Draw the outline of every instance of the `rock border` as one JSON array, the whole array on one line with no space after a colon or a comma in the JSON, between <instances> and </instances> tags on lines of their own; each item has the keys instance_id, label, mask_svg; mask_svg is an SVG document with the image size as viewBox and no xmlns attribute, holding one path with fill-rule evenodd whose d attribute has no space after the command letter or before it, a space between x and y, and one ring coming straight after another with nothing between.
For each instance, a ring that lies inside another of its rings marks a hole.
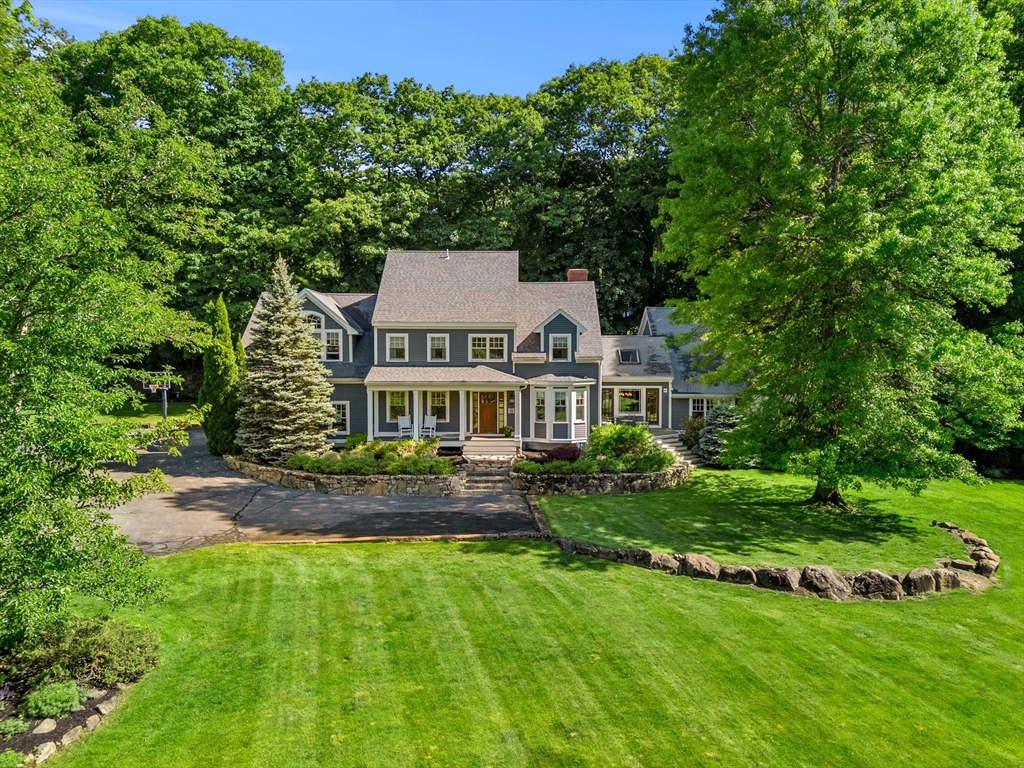
<instances>
[{"instance_id":1,"label":"rock border","mask_svg":"<svg viewBox=\"0 0 1024 768\"><path fill-rule=\"evenodd\" d=\"M229 468L257 480L292 489L334 495L447 497L460 495L466 482L463 473L447 475L329 475L269 466L253 463L234 456L223 456L225 462Z\"/></svg>"},{"instance_id":2,"label":"rock border","mask_svg":"<svg viewBox=\"0 0 1024 768\"><path fill-rule=\"evenodd\" d=\"M699 579L716 581L842 602L870 599L897 601L934 592L945 592L965 588L979 591L988 587L999 564L999 559L988 546L985 540L953 524L933 521L932 525L944 528L971 548L971 561L937 558L935 568L915 568L904 574L889 574L873 569L858 573L841 572L824 565L810 565L803 567L764 567L741 565L722 565L704 554L658 554L642 548L612 549L556 536L550 538L563 552ZM535 500L527 497L532 509L540 510Z\"/></svg>"},{"instance_id":3,"label":"rock border","mask_svg":"<svg viewBox=\"0 0 1024 768\"><path fill-rule=\"evenodd\" d=\"M123 683L115 683L113 696L108 690L90 689L87 693L87 706L95 711L83 724L72 727L62 734L60 738L38 744L30 754L26 755L22 763L23 768L29 768L40 765L61 750L73 744L85 733L96 730L109 715L121 704L123 694L130 686ZM38 722L31 733L43 734L55 731L57 727L56 720L48 718Z\"/></svg>"},{"instance_id":4,"label":"rock border","mask_svg":"<svg viewBox=\"0 0 1024 768\"><path fill-rule=\"evenodd\" d=\"M611 495L641 493L677 486L688 480L692 471L692 465L686 461L681 461L663 471L646 473L630 473L608 474L604 473L553 475L511 472L511 489L533 495Z\"/></svg>"}]
</instances>

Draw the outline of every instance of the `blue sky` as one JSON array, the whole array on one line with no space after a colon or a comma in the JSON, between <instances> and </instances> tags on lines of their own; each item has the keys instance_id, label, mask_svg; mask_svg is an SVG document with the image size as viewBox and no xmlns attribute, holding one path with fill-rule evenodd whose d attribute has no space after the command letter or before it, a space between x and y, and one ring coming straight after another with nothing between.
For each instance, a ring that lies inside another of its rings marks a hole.
<instances>
[{"instance_id":1,"label":"blue sky","mask_svg":"<svg viewBox=\"0 0 1024 768\"><path fill-rule=\"evenodd\" d=\"M391 0L387 2L284 0L38 0L32 2L36 15L70 31L77 39L94 39L104 31L116 31L131 25L138 16L176 15L184 24L196 20L217 24L233 35L254 39L283 53L287 80L293 85L304 79L349 80L367 71L384 73L395 79L407 77L438 87L453 85L459 91L523 95L536 90L541 83L564 72L571 64L585 64L600 58L626 60L644 52L666 54L681 41L685 24L702 22L715 4L710 0L658 0L629 2L582 0L533 0L473 2Z\"/></svg>"}]
</instances>

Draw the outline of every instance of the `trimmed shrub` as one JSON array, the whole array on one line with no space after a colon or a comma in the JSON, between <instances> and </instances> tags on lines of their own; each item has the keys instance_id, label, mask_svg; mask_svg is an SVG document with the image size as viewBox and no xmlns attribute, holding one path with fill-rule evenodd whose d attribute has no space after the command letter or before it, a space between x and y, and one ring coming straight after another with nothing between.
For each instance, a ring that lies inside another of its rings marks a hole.
<instances>
[{"instance_id":1,"label":"trimmed shrub","mask_svg":"<svg viewBox=\"0 0 1024 768\"><path fill-rule=\"evenodd\" d=\"M513 471L525 474L541 474L543 467L543 465L537 462L530 460L520 460L513 463Z\"/></svg>"},{"instance_id":2,"label":"trimmed shrub","mask_svg":"<svg viewBox=\"0 0 1024 768\"><path fill-rule=\"evenodd\" d=\"M367 445L367 433L353 433L346 437L344 449L350 450Z\"/></svg>"},{"instance_id":3,"label":"trimmed shrub","mask_svg":"<svg viewBox=\"0 0 1024 768\"><path fill-rule=\"evenodd\" d=\"M423 455L411 454L400 456L395 452L381 451L380 459L376 458L370 449L349 451L337 455L338 459L327 456L316 457L305 454L298 454L291 456L286 464L287 468L321 474L356 476L367 476L376 474L443 475L453 474L456 470L451 461L434 455L429 447Z\"/></svg>"},{"instance_id":4,"label":"trimmed shrub","mask_svg":"<svg viewBox=\"0 0 1024 768\"><path fill-rule=\"evenodd\" d=\"M72 681L65 681L42 686L30 692L25 698L21 706L21 711L26 715L32 718L58 718L67 715L86 699L85 688Z\"/></svg>"},{"instance_id":5,"label":"trimmed shrub","mask_svg":"<svg viewBox=\"0 0 1024 768\"><path fill-rule=\"evenodd\" d=\"M573 474L594 474L598 472L598 462L590 458L582 457L573 462L571 470Z\"/></svg>"},{"instance_id":6,"label":"trimmed shrub","mask_svg":"<svg viewBox=\"0 0 1024 768\"><path fill-rule=\"evenodd\" d=\"M723 446L724 434L736 427L737 419L734 406L718 405L711 409L707 414L704 421L704 425L700 432L699 439L693 450L695 454L708 464L714 466L721 466L719 459Z\"/></svg>"},{"instance_id":7,"label":"trimmed shrub","mask_svg":"<svg viewBox=\"0 0 1024 768\"><path fill-rule=\"evenodd\" d=\"M436 457L440 446L440 438L422 439L415 445L414 454L418 456Z\"/></svg>"},{"instance_id":8,"label":"trimmed shrub","mask_svg":"<svg viewBox=\"0 0 1024 768\"><path fill-rule=\"evenodd\" d=\"M556 446L545 453L544 462L549 463L555 461L563 461L574 462L581 458L584 454L584 450L579 447L575 444L570 443Z\"/></svg>"},{"instance_id":9,"label":"trimmed shrub","mask_svg":"<svg viewBox=\"0 0 1024 768\"><path fill-rule=\"evenodd\" d=\"M101 617L85 618L69 615L51 623L15 648L4 660L3 672L8 678L25 680L34 685L73 679L82 683L108 686L118 682L129 682L139 678L156 663L159 645L158 634L150 628L123 619Z\"/></svg>"},{"instance_id":10,"label":"trimmed shrub","mask_svg":"<svg viewBox=\"0 0 1024 768\"><path fill-rule=\"evenodd\" d=\"M542 472L545 474L570 474L573 466L571 462L563 460L556 460L542 465Z\"/></svg>"},{"instance_id":11,"label":"trimmed shrub","mask_svg":"<svg viewBox=\"0 0 1024 768\"><path fill-rule=\"evenodd\" d=\"M666 470L676 461L673 455L665 451L658 450L652 453L640 455L628 455L621 458L624 472L633 473L642 473L657 472Z\"/></svg>"},{"instance_id":12,"label":"trimmed shrub","mask_svg":"<svg viewBox=\"0 0 1024 768\"><path fill-rule=\"evenodd\" d=\"M0 754L0 768L20 768L24 763L26 756L23 754L14 750L6 750Z\"/></svg>"},{"instance_id":13,"label":"trimmed shrub","mask_svg":"<svg viewBox=\"0 0 1024 768\"><path fill-rule=\"evenodd\" d=\"M701 430L704 426L705 421L703 417L696 417L688 420L684 426L681 436L681 441L683 445L689 449L693 449L698 443Z\"/></svg>"},{"instance_id":14,"label":"trimmed shrub","mask_svg":"<svg viewBox=\"0 0 1024 768\"><path fill-rule=\"evenodd\" d=\"M596 427L591 431L589 438L589 453L593 458L610 457L621 457L628 455L644 454L658 450L646 425L609 424Z\"/></svg>"},{"instance_id":15,"label":"trimmed shrub","mask_svg":"<svg viewBox=\"0 0 1024 768\"><path fill-rule=\"evenodd\" d=\"M617 474L623 472L623 464L621 460L617 458L601 458L597 463L599 472L607 474Z\"/></svg>"},{"instance_id":16,"label":"trimmed shrub","mask_svg":"<svg viewBox=\"0 0 1024 768\"><path fill-rule=\"evenodd\" d=\"M16 717L0 721L0 737L9 738L13 736L25 732L29 727L29 722L20 717Z\"/></svg>"}]
</instances>

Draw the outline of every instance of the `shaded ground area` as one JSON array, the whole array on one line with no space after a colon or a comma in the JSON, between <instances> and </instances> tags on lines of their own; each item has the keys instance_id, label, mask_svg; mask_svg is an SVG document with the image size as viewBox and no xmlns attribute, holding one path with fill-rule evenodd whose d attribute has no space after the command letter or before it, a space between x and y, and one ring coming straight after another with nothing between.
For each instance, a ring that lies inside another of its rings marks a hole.
<instances>
[{"instance_id":1,"label":"shaded ground area","mask_svg":"<svg viewBox=\"0 0 1024 768\"><path fill-rule=\"evenodd\" d=\"M159 467L174 492L146 496L112 511L113 520L145 553L159 555L230 542L338 540L372 537L445 536L501 533L534 530L532 518L521 496L501 495L448 498L335 496L287 489L257 481L229 469L221 459L206 454L205 437L201 431L191 431L190 445L177 458L160 451L141 454L136 468L117 466L115 477Z\"/></svg>"}]
</instances>

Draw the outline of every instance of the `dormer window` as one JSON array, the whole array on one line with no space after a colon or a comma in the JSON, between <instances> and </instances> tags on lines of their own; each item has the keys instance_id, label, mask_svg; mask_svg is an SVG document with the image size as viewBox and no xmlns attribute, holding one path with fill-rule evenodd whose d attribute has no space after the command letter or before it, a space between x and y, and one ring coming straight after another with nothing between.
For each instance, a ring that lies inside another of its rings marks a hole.
<instances>
[{"instance_id":1,"label":"dormer window","mask_svg":"<svg viewBox=\"0 0 1024 768\"><path fill-rule=\"evenodd\" d=\"M566 334L552 334L550 338L550 352L552 361L570 361L570 356L571 335Z\"/></svg>"},{"instance_id":2,"label":"dormer window","mask_svg":"<svg viewBox=\"0 0 1024 768\"><path fill-rule=\"evenodd\" d=\"M321 359L325 359L324 354L324 320L323 316L312 312L305 312L304 318L313 336L321 346Z\"/></svg>"},{"instance_id":3,"label":"dormer window","mask_svg":"<svg viewBox=\"0 0 1024 768\"><path fill-rule=\"evenodd\" d=\"M620 349L618 352L620 364L639 364L640 360L639 351L635 349Z\"/></svg>"}]
</instances>

